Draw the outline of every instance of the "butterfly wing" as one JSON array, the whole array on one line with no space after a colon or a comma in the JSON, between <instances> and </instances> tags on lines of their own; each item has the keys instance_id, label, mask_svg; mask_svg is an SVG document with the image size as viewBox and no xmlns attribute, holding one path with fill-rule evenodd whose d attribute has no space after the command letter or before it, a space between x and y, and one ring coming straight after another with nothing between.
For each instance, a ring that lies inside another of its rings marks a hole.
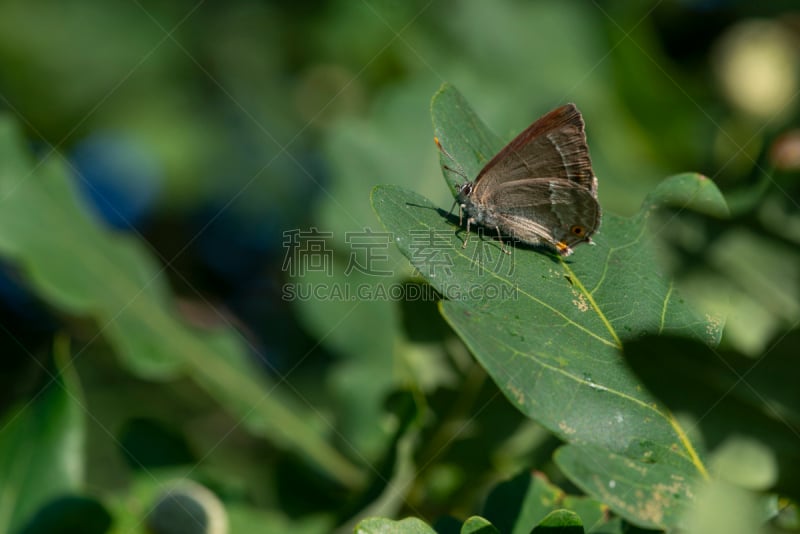
<instances>
[{"instance_id":1,"label":"butterfly wing","mask_svg":"<svg viewBox=\"0 0 800 534\"><path fill-rule=\"evenodd\" d=\"M556 248L564 254L569 254L573 245L589 241L589 237L597 231L600 225L601 211L599 204L592 192L564 179L538 178L540 179L526 179L500 184L489 193L487 206L491 206L491 220L506 233L528 244L546 244Z\"/></svg>"},{"instance_id":2,"label":"butterfly wing","mask_svg":"<svg viewBox=\"0 0 800 534\"><path fill-rule=\"evenodd\" d=\"M585 135L584 122L582 116L574 104L567 104L548 113L540 118L520 134L495 156L481 171L475 181L475 194L480 197L503 183L532 178L556 178L566 180L589 191L596 197L596 179L593 173Z\"/></svg>"}]
</instances>

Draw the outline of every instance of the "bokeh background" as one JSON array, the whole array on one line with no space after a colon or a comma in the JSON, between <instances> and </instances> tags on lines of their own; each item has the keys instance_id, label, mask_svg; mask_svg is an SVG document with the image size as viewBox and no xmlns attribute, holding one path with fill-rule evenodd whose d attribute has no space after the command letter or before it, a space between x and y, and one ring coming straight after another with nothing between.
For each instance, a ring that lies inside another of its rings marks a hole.
<instances>
[{"instance_id":1,"label":"bokeh background","mask_svg":"<svg viewBox=\"0 0 800 534\"><path fill-rule=\"evenodd\" d=\"M459 1L337 0L297 2L255 1L37 0L0 3L0 111L22 128L28 152L39 161L60 160L79 194L83 208L100 226L139 242L166 275L175 313L198 328L233 328L270 387L313 416L313 425L374 482L350 487L278 441L249 431L222 401L187 377L154 382L121 365L97 322L59 308L28 283L25 271L12 257L0 258L0 345L5 429L13 407L28 406L51 377L53 341L68 332L84 400L86 425L82 484L73 491L102 503L120 531L136 531L167 479L187 476L211 489L224 502L234 532L325 532L365 514L466 515L482 497L488 484L522 467L546 465L550 439L500 398L429 302L285 298L285 284L417 283L397 252L383 248L389 278L346 270L354 250L348 232L383 231L370 208L369 191L376 184L397 184L419 191L446 209L452 201L439 168L430 119L430 98L444 81L455 85L489 126L508 140L547 110L574 101L583 113L604 211L631 216L654 185L669 175L691 170L710 176L728 197L733 213L748 213L764 227L780 229L779 246L757 232L738 232L701 263L679 255L670 264L698 306L721 310L728 318L724 344L757 355L774 335L800 318L796 247L799 240L797 171L800 166L800 11L793 1L671 0L644 2L537 0ZM322 231L331 254L331 272L289 273L292 231ZM395 493L384 491L398 475L395 460L405 446L417 466ZM51 262L78 261L65 246ZM411 419L419 427L413 446L406 430ZM702 239L692 250L709 250Z\"/></svg>"}]
</instances>

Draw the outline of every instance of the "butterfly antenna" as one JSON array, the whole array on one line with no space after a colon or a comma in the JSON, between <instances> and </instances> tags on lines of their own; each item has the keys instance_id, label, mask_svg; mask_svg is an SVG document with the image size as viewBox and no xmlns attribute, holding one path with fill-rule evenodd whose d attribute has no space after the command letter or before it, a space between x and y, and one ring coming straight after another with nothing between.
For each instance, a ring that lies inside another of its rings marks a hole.
<instances>
[{"instance_id":1,"label":"butterfly antenna","mask_svg":"<svg viewBox=\"0 0 800 534\"><path fill-rule=\"evenodd\" d=\"M466 180L469 180L463 168L459 165L455 159L442 145L438 137L434 137L434 141L436 145L442 154L447 157L450 161L459 168L454 168L447 165L443 165L443 168L460 176Z\"/></svg>"}]
</instances>

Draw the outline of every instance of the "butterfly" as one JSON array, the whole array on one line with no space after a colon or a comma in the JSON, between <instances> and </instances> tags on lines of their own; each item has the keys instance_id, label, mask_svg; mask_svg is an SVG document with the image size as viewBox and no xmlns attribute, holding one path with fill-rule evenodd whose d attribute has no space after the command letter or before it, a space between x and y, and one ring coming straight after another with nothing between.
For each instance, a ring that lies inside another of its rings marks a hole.
<instances>
[{"instance_id":1,"label":"butterfly","mask_svg":"<svg viewBox=\"0 0 800 534\"><path fill-rule=\"evenodd\" d=\"M471 225L477 225L496 230L503 250L503 234L530 245L551 249L563 256L571 255L574 246L583 243L592 243L591 236L598 231L601 220L601 209L597 199L597 179L592 169L582 115L574 104L567 104L542 116L522 132L487 163L474 180L464 182L457 187L456 203L459 207L460 226L465 213L467 234L462 248L467 245ZM440 150L452 160L437 139L434 139ZM454 171L466 177L462 172Z\"/></svg>"}]
</instances>

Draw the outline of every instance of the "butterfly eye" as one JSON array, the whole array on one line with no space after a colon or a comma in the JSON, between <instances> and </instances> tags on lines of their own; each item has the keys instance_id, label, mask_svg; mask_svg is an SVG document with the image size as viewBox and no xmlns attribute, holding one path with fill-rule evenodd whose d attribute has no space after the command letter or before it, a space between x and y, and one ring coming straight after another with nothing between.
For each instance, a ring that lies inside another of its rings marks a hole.
<instances>
[{"instance_id":1,"label":"butterfly eye","mask_svg":"<svg viewBox=\"0 0 800 534\"><path fill-rule=\"evenodd\" d=\"M570 232L574 235L580 237L585 235L586 230L584 226L578 225L574 225L570 228Z\"/></svg>"}]
</instances>

